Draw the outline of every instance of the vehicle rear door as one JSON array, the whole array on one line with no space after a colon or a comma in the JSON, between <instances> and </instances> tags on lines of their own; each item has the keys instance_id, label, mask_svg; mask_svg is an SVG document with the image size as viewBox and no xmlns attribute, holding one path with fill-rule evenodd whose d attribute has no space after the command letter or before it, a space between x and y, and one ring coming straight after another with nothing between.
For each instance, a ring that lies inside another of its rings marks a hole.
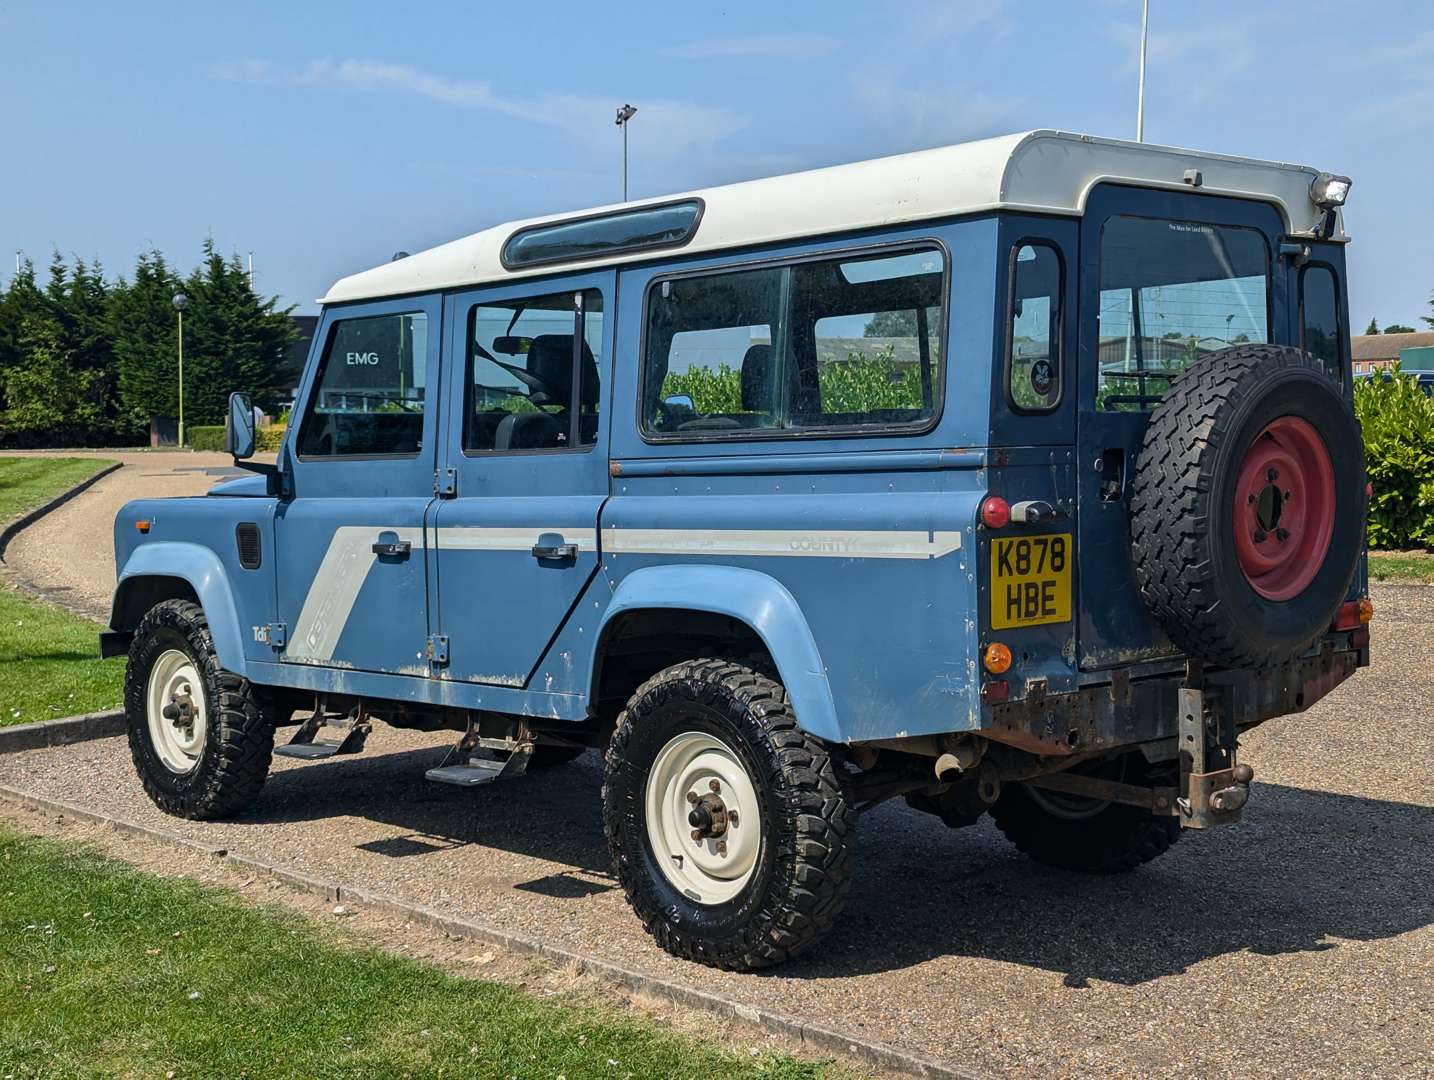
<instances>
[{"instance_id":1,"label":"vehicle rear door","mask_svg":"<svg viewBox=\"0 0 1434 1080\"><path fill-rule=\"evenodd\" d=\"M283 661L379 672L420 674L428 627L428 602L425 572L425 515L433 499L442 304L434 296L348 306L326 312L319 330L318 364L312 364L294 410L297 429L285 446L293 496L281 501L275 524L277 604L285 641L280 656Z\"/></svg>"},{"instance_id":2,"label":"vehicle rear door","mask_svg":"<svg viewBox=\"0 0 1434 1080\"><path fill-rule=\"evenodd\" d=\"M448 654L442 677L507 686L524 686L598 568L597 522L608 488L606 425L601 422L610 348L610 312L616 273L607 271L467 291L448 299L450 384L447 388L439 505L431 564L438 600L436 624Z\"/></svg>"},{"instance_id":3,"label":"vehicle rear door","mask_svg":"<svg viewBox=\"0 0 1434 1080\"><path fill-rule=\"evenodd\" d=\"M1098 185L1089 196L1082 225L1077 430L1078 657L1082 670L1097 670L1178 655L1140 597L1130 547L1129 502L1136 461L1150 414L1173 378L1197 358L1244 341L1286 343L1291 341L1288 281L1277 256L1284 220L1273 204L1201 194Z\"/></svg>"}]
</instances>

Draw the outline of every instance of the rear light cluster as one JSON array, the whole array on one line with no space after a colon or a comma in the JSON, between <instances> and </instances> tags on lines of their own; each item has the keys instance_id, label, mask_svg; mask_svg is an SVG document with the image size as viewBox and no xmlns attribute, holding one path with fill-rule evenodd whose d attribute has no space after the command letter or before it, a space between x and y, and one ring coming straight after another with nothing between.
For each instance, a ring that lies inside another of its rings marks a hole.
<instances>
[{"instance_id":1,"label":"rear light cluster","mask_svg":"<svg viewBox=\"0 0 1434 1080\"><path fill-rule=\"evenodd\" d=\"M989 674L997 676L1004 675L1012 667L1013 655L1008 646L1000 642L992 642L986 646L983 652L983 666ZM998 704L1007 701L1009 697L1009 682L998 679L984 682L981 689L981 697L985 704Z\"/></svg>"},{"instance_id":2,"label":"rear light cluster","mask_svg":"<svg viewBox=\"0 0 1434 1080\"><path fill-rule=\"evenodd\" d=\"M1374 606L1369 598L1365 597L1357 600L1344 603L1339 607L1331 628L1336 631L1347 631L1354 630L1369 623L1372 619L1374 612Z\"/></svg>"},{"instance_id":3,"label":"rear light cluster","mask_svg":"<svg viewBox=\"0 0 1434 1080\"><path fill-rule=\"evenodd\" d=\"M982 503L980 509L980 520L988 529L997 529L1005 527L1010 522L1010 507L1006 500L998 496L989 496Z\"/></svg>"}]
</instances>

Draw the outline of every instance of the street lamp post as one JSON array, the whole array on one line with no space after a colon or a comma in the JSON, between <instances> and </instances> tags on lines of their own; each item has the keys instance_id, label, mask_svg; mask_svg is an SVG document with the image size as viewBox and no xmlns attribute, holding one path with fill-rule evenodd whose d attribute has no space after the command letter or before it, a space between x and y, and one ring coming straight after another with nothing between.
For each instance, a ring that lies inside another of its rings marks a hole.
<instances>
[{"instance_id":1,"label":"street lamp post","mask_svg":"<svg viewBox=\"0 0 1434 1080\"><path fill-rule=\"evenodd\" d=\"M1143 0L1140 39L1139 62L1139 76L1136 142L1143 142L1144 132L1146 58L1147 52L1149 4L1149 0Z\"/></svg>"},{"instance_id":2,"label":"street lamp post","mask_svg":"<svg viewBox=\"0 0 1434 1080\"><path fill-rule=\"evenodd\" d=\"M626 103L617 110L615 124L622 130L623 142L623 202L628 200L628 150L627 125L637 110L635 106Z\"/></svg>"},{"instance_id":3,"label":"street lamp post","mask_svg":"<svg viewBox=\"0 0 1434 1080\"><path fill-rule=\"evenodd\" d=\"M183 333L183 312L189 301L184 293L176 293L171 300L177 314L178 374L178 445L182 448L185 444L184 403Z\"/></svg>"}]
</instances>

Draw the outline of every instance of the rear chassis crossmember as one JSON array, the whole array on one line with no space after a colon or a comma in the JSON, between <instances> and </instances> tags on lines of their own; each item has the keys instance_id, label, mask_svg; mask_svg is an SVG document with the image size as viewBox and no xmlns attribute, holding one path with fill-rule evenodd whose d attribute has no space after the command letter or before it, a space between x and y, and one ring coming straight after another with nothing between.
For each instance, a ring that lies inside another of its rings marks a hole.
<instances>
[{"instance_id":1,"label":"rear chassis crossmember","mask_svg":"<svg viewBox=\"0 0 1434 1080\"><path fill-rule=\"evenodd\" d=\"M1183 673L1168 672L1133 681L1124 671L1115 671L1109 684L1049 697L1028 683L1025 700L991 708L991 723L980 736L1041 756L1059 768L1060 757L1086 759L1109 751L1139 746L1157 760L1179 756L1179 787L1145 787L1060 770L1024 780L1028 786L1142 807L1156 814L1178 816L1183 827L1202 828L1239 821L1254 771L1236 761L1238 734L1274 717L1304 710L1369 662L1367 628L1326 636L1315 650L1283 665L1261 671L1207 670L1197 661L1188 662Z\"/></svg>"}]
</instances>

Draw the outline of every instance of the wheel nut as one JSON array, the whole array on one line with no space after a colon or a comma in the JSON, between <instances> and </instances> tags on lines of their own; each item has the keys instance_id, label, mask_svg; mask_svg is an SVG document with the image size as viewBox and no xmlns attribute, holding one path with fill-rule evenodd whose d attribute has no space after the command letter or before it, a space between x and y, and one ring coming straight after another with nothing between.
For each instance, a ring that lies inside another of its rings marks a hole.
<instances>
[{"instance_id":1,"label":"wheel nut","mask_svg":"<svg viewBox=\"0 0 1434 1080\"><path fill-rule=\"evenodd\" d=\"M738 824L738 812L735 810L729 810L727 816L729 825L735 828Z\"/></svg>"},{"instance_id":2,"label":"wheel nut","mask_svg":"<svg viewBox=\"0 0 1434 1080\"><path fill-rule=\"evenodd\" d=\"M714 778L709 783L710 790L714 793L719 793L721 789L719 781Z\"/></svg>"},{"instance_id":3,"label":"wheel nut","mask_svg":"<svg viewBox=\"0 0 1434 1080\"><path fill-rule=\"evenodd\" d=\"M727 845L725 841L718 841L716 845L716 850L719 856L725 858L727 855Z\"/></svg>"},{"instance_id":4,"label":"wheel nut","mask_svg":"<svg viewBox=\"0 0 1434 1080\"><path fill-rule=\"evenodd\" d=\"M1277 528L1275 533L1277 540L1282 542L1288 539L1289 535L1288 530L1281 528Z\"/></svg>"},{"instance_id":5,"label":"wheel nut","mask_svg":"<svg viewBox=\"0 0 1434 1080\"><path fill-rule=\"evenodd\" d=\"M1271 467L1267 472L1267 481L1273 484L1278 479L1279 475L1278 470Z\"/></svg>"},{"instance_id":6,"label":"wheel nut","mask_svg":"<svg viewBox=\"0 0 1434 1080\"><path fill-rule=\"evenodd\" d=\"M1256 501L1256 495L1252 493L1247 496L1247 502L1250 504L1254 504Z\"/></svg>"},{"instance_id":7,"label":"wheel nut","mask_svg":"<svg viewBox=\"0 0 1434 1080\"><path fill-rule=\"evenodd\" d=\"M693 830L691 834L692 840L695 842L700 843L703 837L701 830Z\"/></svg>"},{"instance_id":8,"label":"wheel nut","mask_svg":"<svg viewBox=\"0 0 1434 1080\"><path fill-rule=\"evenodd\" d=\"M687 801L691 804L696 804L699 800L699 798L695 792L689 791L686 796Z\"/></svg>"},{"instance_id":9,"label":"wheel nut","mask_svg":"<svg viewBox=\"0 0 1434 1080\"><path fill-rule=\"evenodd\" d=\"M1268 534L1263 530L1258 530L1254 532L1253 537L1254 542L1258 544L1265 542Z\"/></svg>"}]
</instances>

